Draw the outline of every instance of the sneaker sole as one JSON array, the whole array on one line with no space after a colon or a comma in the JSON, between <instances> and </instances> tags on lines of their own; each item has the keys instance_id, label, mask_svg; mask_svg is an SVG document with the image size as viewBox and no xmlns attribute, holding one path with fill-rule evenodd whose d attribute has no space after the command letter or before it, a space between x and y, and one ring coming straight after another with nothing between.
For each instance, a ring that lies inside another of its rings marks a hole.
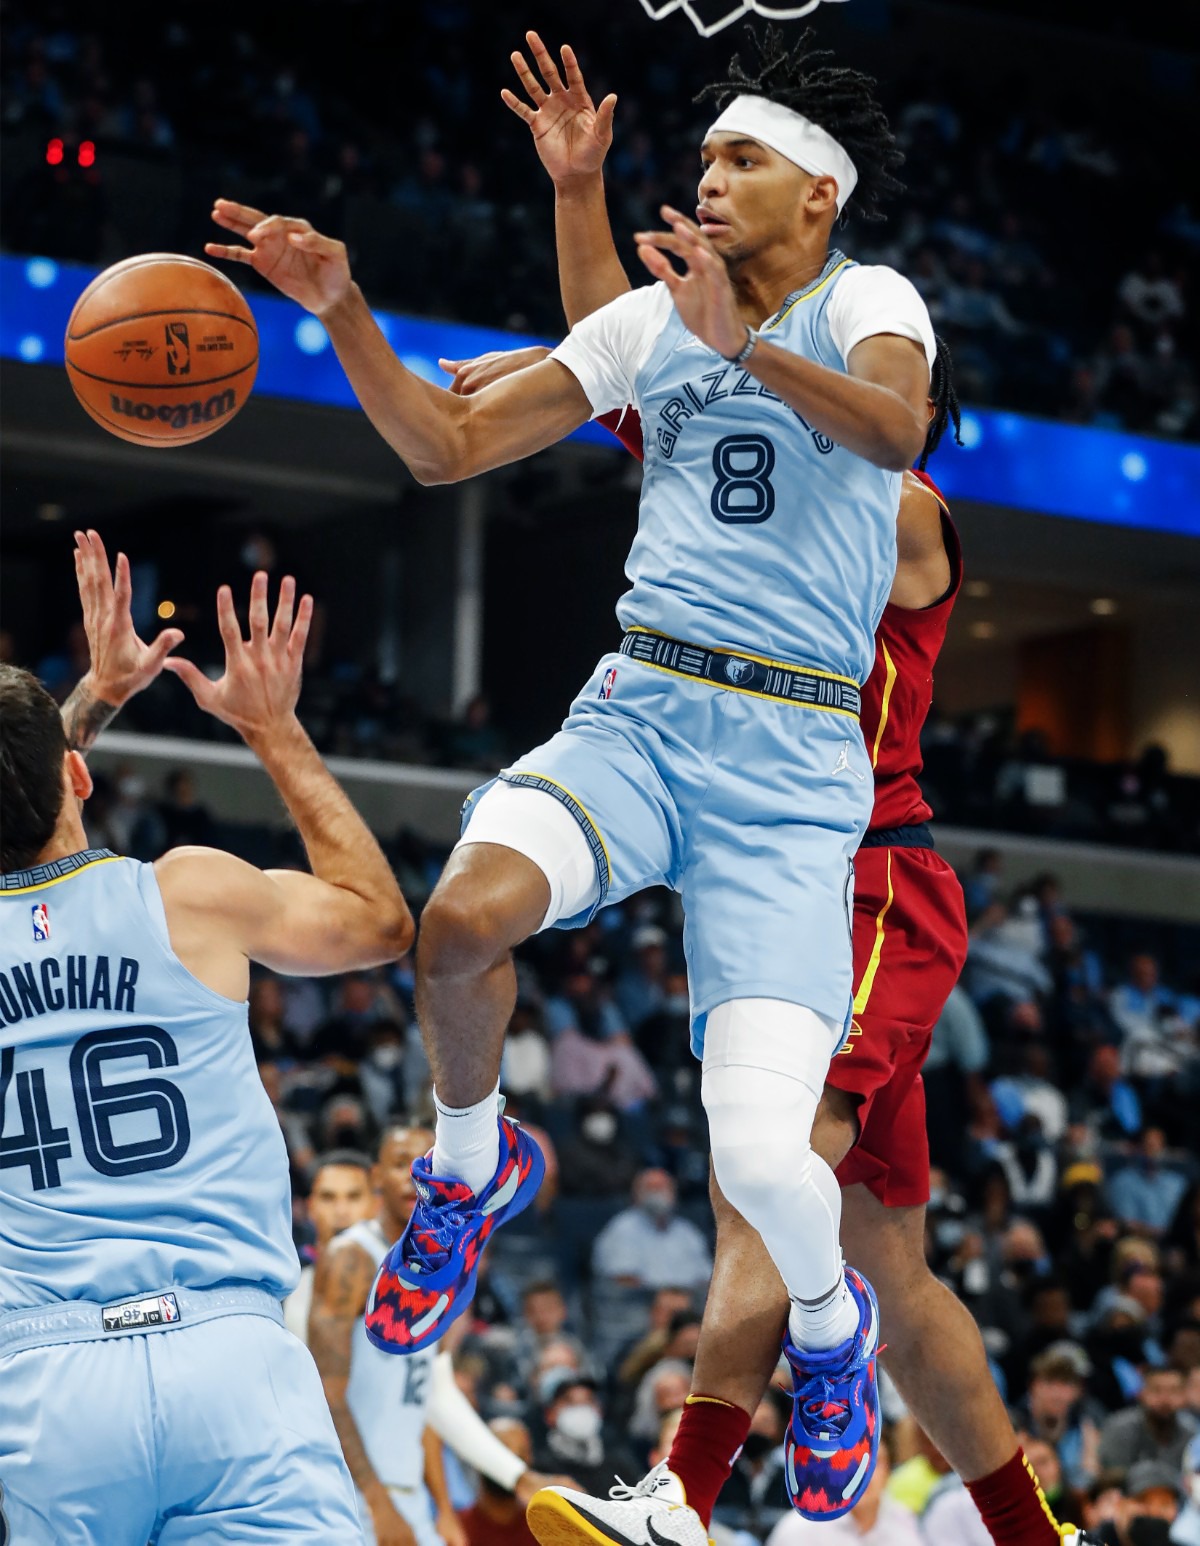
<instances>
[{"instance_id":1,"label":"sneaker sole","mask_svg":"<svg viewBox=\"0 0 1200 1546\"><path fill-rule=\"evenodd\" d=\"M543 1489L533 1495L527 1507L526 1518L529 1528L541 1546L637 1546L628 1537L583 1515L572 1503L552 1489Z\"/></svg>"}]
</instances>

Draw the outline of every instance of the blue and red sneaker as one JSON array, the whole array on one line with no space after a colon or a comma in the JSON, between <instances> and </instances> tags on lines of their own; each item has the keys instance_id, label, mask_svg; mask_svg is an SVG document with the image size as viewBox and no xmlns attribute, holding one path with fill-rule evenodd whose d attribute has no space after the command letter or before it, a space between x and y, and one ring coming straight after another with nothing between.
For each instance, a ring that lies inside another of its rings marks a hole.
<instances>
[{"instance_id":1,"label":"blue and red sneaker","mask_svg":"<svg viewBox=\"0 0 1200 1546\"><path fill-rule=\"evenodd\" d=\"M379 1269L367 1306L365 1321L367 1337L376 1347L394 1354L413 1354L436 1342L468 1305L475 1294L478 1260L492 1231L524 1210L535 1196L544 1175L545 1161L538 1144L513 1121L500 1115L500 1160L491 1182L477 1196L456 1179L432 1175L429 1155L420 1157L411 1165L418 1197L406 1229Z\"/></svg>"},{"instance_id":2,"label":"blue and red sneaker","mask_svg":"<svg viewBox=\"0 0 1200 1546\"><path fill-rule=\"evenodd\" d=\"M879 1332L879 1313L876 1297L869 1283L850 1267L845 1268L846 1283L861 1313L858 1333L833 1349L813 1352L796 1349L785 1332L783 1350L793 1373L793 1410L785 1440L785 1476L788 1495L794 1509L805 1518L816 1521L832 1520L849 1512L861 1498L874 1472L881 1428L876 1373Z\"/></svg>"}]
</instances>

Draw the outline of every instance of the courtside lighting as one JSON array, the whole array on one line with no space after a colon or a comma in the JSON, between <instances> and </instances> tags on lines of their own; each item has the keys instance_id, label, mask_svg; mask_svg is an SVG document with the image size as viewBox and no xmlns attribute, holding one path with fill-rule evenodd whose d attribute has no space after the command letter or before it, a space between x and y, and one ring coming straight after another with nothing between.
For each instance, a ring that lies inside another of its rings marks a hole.
<instances>
[{"instance_id":1,"label":"courtside lighting","mask_svg":"<svg viewBox=\"0 0 1200 1546\"><path fill-rule=\"evenodd\" d=\"M960 425L961 449L972 450L979 446L983 438L983 431L981 423L975 415L963 412Z\"/></svg>"},{"instance_id":2,"label":"courtside lighting","mask_svg":"<svg viewBox=\"0 0 1200 1546\"><path fill-rule=\"evenodd\" d=\"M986 640L994 638L996 634L996 625L990 621L980 620L970 624L970 633L973 638L981 640Z\"/></svg>"},{"instance_id":3,"label":"courtside lighting","mask_svg":"<svg viewBox=\"0 0 1200 1546\"><path fill-rule=\"evenodd\" d=\"M1121 458L1120 467L1122 473L1126 479L1132 482L1140 482L1146 477L1149 470L1147 459L1140 453L1135 451L1129 451Z\"/></svg>"},{"instance_id":4,"label":"courtside lighting","mask_svg":"<svg viewBox=\"0 0 1200 1546\"><path fill-rule=\"evenodd\" d=\"M313 355L321 353L329 344L328 334L318 319L310 316L302 319L295 326L294 339L297 346L304 354Z\"/></svg>"},{"instance_id":5,"label":"courtside lighting","mask_svg":"<svg viewBox=\"0 0 1200 1546\"><path fill-rule=\"evenodd\" d=\"M79 167L89 168L94 165L96 159L95 144L90 141L83 141L79 147L77 157Z\"/></svg>"},{"instance_id":6,"label":"courtside lighting","mask_svg":"<svg viewBox=\"0 0 1200 1546\"><path fill-rule=\"evenodd\" d=\"M46 502L38 505L36 513L39 520L46 522L55 522L61 520L65 514L65 508L59 503Z\"/></svg>"},{"instance_id":7,"label":"courtside lighting","mask_svg":"<svg viewBox=\"0 0 1200 1546\"><path fill-rule=\"evenodd\" d=\"M46 289L54 284L58 276L58 267L53 261L45 258L32 258L25 264L25 277L28 284L35 289Z\"/></svg>"},{"instance_id":8,"label":"courtside lighting","mask_svg":"<svg viewBox=\"0 0 1200 1546\"><path fill-rule=\"evenodd\" d=\"M157 616L161 619L168 620L174 616L176 612L176 607L174 602L169 600L162 600L157 607Z\"/></svg>"},{"instance_id":9,"label":"courtside lighting","mask_svg":"<svg viewBox=\"0 0 1200 1546\"><path fill-rule=\"evenodd\" d=\"M401 356L403 365L411 372L423 379L438 385L444 385L445 375L437 365L435 360L421 354L409 353Z\"/></svg>"},{"instance_id":10,"label":"courtside lighting","mask_svg":"<svg viewBox=\"0 0 1200 1546\"><path fill-rule=\"evenodd\" d=\"M57 137L48 141L45 158L48 165L55 166L62 164L64 157L64 148L63 141Z\"/></svg>"},{"instance_id":11,"label":"courtside lighting","mask_svg":"<svg viewBox=\"0 0 1200 1546\"><path fill-rule=\"evenodd\" d=\"M1097 597L1090 602L1090 610L1094 615L1103 617L1114 615L1118 610L1118 604L1115 599L1104 597Z\"/></svg>"},{"instance_id":12,"label":"courtside lighting","mask_svg":"<svg viewBox=\"0 0 1200 1546\"><path fill-rule=\"evenodd\" d=\"M969 580L964 585L964 594L973 599L981 599L989 597L991 593L991 584L985 580Z\"/></svg>"},{"instance_id":13,"label":"courtside lighting","mask_svg":"<svg viewBox=\"0 0 1200 1546\"><path fill-rule=\"evenodd\" d=\"M27 334L22 337L18 344L18 354L21 359L31 363L40 360L45 352L45 342L40 336L33 334Z\"/></svg>"}]
</instances>

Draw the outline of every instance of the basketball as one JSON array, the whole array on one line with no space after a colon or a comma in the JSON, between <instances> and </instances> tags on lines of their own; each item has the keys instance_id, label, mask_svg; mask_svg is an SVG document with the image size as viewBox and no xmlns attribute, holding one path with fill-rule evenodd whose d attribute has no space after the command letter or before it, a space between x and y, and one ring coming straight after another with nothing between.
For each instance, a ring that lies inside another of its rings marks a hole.
<instances>
[{"instance_id":1,"label":"basketball","mask_svg":"<svg viewBox=\"0 0 1200 1546\"><path fill-rule=\"evenodd\" d=\"M193 443L210 435L232 419L248 398L258 369L258 335L252 313L237 286L207 263L177 254L153 253L129 258L106 269L81 293L68 322L65 341L66 368L73 390L87 413L113 435L140 445L166 447Z\"/></svg>"}]
</instances>

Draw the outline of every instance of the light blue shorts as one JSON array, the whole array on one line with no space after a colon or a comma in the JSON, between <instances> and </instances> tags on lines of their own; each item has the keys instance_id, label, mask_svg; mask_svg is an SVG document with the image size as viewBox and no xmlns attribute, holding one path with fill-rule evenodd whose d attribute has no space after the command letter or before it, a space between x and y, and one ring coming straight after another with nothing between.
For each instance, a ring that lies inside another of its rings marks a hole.
<instances>
[{"instance_id":1,"label":"light blue shorts","mask_svg":"<svg viewBox=\"0 0 1200 1546\"><path fill-rule=\"evenodd\" d=\"M305 1346L268 1314L236 1313L190 1323L188 1297L178 1290L183 1314L178 1324L151 1332L35 1345L0 1346L0 1520L0 1544L16 1546L176 1546L181 1543L286 1546L302 1542L358 1546L362 1539L351 1478L345 1466L315 1364Z\"/></svg>"},{"instance_id":2,"label":"light blue shorts","mask_svg":"<svg viewBox=\"0 0 1200 1546\"><path fill-rule=\"evenodd\" d=\"M873 800L872 772L857 718L681 678L619 654L606 655L575 701L560 732L499 775L508 784L544 789L573 813L592 847L599 884L598 909L652 886L667 885L681 894L685 915L684 944L690 982L693 1050L700 1057L708 1012L732 998L763 997L798 1003L839 1022L848 1020L852 996L853 858L868 823ZM595 908L558 924L575 928L587 922ZM469 822L474 795L463 813Z\"/></svg>"}]
</instances>

